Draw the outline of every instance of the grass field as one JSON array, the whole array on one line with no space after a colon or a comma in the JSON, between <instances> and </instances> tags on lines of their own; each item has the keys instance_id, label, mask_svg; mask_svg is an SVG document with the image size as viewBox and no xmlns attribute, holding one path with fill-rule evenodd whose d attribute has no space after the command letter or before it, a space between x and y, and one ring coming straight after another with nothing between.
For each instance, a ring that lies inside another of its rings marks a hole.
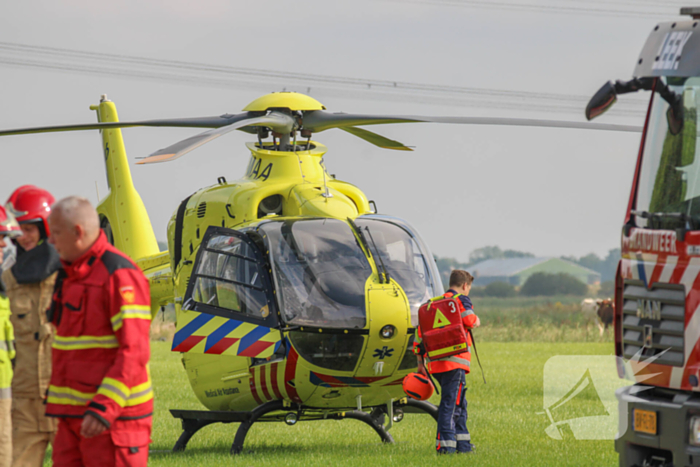
<instances>
[{"instance_id":1,"label":"grass field","mask_svg":"<svg viewBox=\"0 0 700 467\"><path fill-rule=\"evenodd\" d=\"M408 415L390 430L397 443L383 446L371 428L355 420L310 422L290 427L282 423L262 423L253 426L248 435L242 455L234 459L228 453L238 424L208 426L195 435L184 453L170 453L171 448L181 433L180 423L169 415L168 408L197 409L202 408L192 393L177 354L170 353L167 342L154 342L151 367L156 394L156 408L150 464L173 467L189 465L300 466L342 466L443 465L514 466L546 466L615 465L617 460L612 441L552 440L544 432L549 423L545 416L536 414L542 411L543 369L545 362L553 355L608 355L613 351L610 343L515 343L483 342L479 349L488 380L485 386L477 369L468 377L469 427L478 452L468 456L437 456L434 452L435 423L429 416Z\"/></svg>"},{"instance_id":2,"label":"grass field","mask_svg":"<svg viewBox=\"0 0 700 467\"><path fill-rule=\"evenodd\" d=\"M598 326L592 322L587 322L580 310L581 297L535 297L529 298L516 297L505 299L483 298L474 299L475 310L483 326L474 332L477 340L496 342L579 342L613 343L611 328L607 330L604 335L600 336Z\"/></svg>"},{"instance_id":3,"label":"grass field","mask_svg":"<svg viewBox=\"0 0 700 467\"><path fill-rule=\"evenodd\" d=\"M476 298L474 302L483 325L475 333L480 358L485 370L487 382L484 386L474 357L474 371L468 378L469 428L478 451L473 455L437 456L434 450L436 423L427 415L408 415L390 430L396 444L384 446L370 427L356 420L303 422L291 427L281 423L259 423L250 430L242 454L232 459L229 452L238 424L217 424L204 428L192 438L185 453L172 453L171 449L181 433L180 421L171 417L169 409L203 410L193 394L180 361L180 356L169 351L174 327L167 314L164 321L160 315L153 322L151 371L156 395L150 465L174 467L195 465L212 466L374 466L451 465L500 466L616 466L617 458L612 441L580 441L570 435L559 441L549 438L545 432L550 420L538 413L543 411L543 368L549 358L558 355L613 355L612 334L609 330L602 338L595 324L585 322L579 310L580 297L518 298L510 299ZM439 396L434 396L433 403L439 403Z\"/></svg>"}]
</instances>

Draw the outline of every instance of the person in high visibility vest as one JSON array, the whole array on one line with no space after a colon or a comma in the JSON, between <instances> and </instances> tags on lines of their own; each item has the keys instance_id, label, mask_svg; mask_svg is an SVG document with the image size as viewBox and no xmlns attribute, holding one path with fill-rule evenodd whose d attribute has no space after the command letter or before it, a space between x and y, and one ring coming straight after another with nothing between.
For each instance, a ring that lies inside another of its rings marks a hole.
<instances>
[{"instance_id":1,"label":"person in high visibility vest","mask_svg":"<svg viewBox=\"0 0 700 467\"><path fill-rule=\"evenodd\" d=\"M455 297L458 309L450 310L454 313L458 312L461 321L452 319L448 310L447 315L435 307L422 306L419 312L419 321L414 340L414 352L417 356L419 372L427 376L428 372L437 380L441 388L441 399L438 411L438 426L436 440L436 449L440 454L455 453L469 453L474 451L474 446L471 442L471 436L466 426L467 418L466 383L465 375L470 372L471 351L472 341L468 330L480 326L480 320L474 312L472 302L468 297L474 277L464 270L453 270L450 276L450 288L444 295L433 300ZM456 326L455 322L460 323L463 329L457 329L464 336L462 341L452 339L444 333L427 331L439 330L441 327ZM449 307L454 307L454 301L448 301Z\"/></svg>"},{"instance_id":2,"label":"person in high visibility vest","mask_svg":"<svg viewBox=\"0 0 700 467\"><path fill-rule=\"evenodd\" d=\"M12 434L11 411L12 396L11 383L13 375L13 368L12 363L15 357L14 338L13 328L10 319L10 308L9 301L5 293L3 283L0 279L0 467L10 467L12 459ZM0 272L4 261L3 249L7 247L6 237L18 237L21 233L19 225L12 216L7 214L5 209L0 205Z\"/></svg>"}]
</instances>

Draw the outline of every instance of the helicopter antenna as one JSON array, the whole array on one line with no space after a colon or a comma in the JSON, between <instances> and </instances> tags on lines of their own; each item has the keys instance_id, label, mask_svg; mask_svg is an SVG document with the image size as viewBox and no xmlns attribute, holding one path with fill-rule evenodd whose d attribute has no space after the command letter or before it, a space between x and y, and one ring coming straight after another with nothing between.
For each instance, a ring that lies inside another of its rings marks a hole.
<instances>
[{"instance_id":1,"label":"helicopter antenna","mask_svg":"<svg viewBox=\"0 0 700 467\"><path fill-rule=\"evenodd\" d=\"M390 283L390 278L387 270L380 253L377 247L370 230L366 225L365 229L369 235L370 239L381 265L385 282L386 284ZM382 283L382 276L380 273L380 283Z\"/></svg>"},{"instance_id":2,"label":"helicopter antenna","mask_svg":"<svg viewBox=\"0 0 700 467\"><path fill-rule=\"evenodd\" d=\"M323 176L324 190L324 194L323 192L322 196L327 199L332 198L333 196L329 191L329 189L327 185L326 176L326 169L324 163L324 159L322 158L320 162L320 163L322 167Z\"/></svg>"}]
</instances>

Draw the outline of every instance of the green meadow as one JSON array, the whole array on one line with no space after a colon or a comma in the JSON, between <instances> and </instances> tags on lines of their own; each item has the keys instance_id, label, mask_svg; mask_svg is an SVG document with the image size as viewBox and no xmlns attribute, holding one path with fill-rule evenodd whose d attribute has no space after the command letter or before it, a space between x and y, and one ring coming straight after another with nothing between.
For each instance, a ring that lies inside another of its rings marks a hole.
<instances>
[{"instance_id":1,"label":"green meadow","mask_svg":"<svg viewBox=\"0 0 700 467\"><path fill-rule=\"evenodd\" d=\"M482 323L482 327L474 331L475 339L479 341L502 342L590 342L601 343L614 341L611 328L607 329L601 337L598 325L591 321L587 321L580 310L581 297L561 296L563 297L498 298L479 298L474 300L475 310Z\"/></svg>"},{"instance_id":2,"label":"green meadow","mask_svg":"<svg viewBox=\"0 0 700 467\"><path fill-rule=\"evenodd\" d=\"M615 465L617 458L612 441L582 441L566 435L562 440L553 440L544 432L550 421L539 412L543 411L543 367L549 358L556 355L609 355L613 349L610 343L483 342L479 349L488 384L483 384L478 368L468 378L469 428L478 452L468 455L438 456L434 450L436 424L429 416L408 414L390 430L396 444L384 446L371 428L356 420L303 422L291 427L281 423L259 423L250 430L242 454L232 459L229 452L238 424L212 425L203 429L192 438L185 452L177 453L170 452L181 431L180 422L172 418L167 409L174 408L198 410L202 408L191 392L177 355L169 353L167 343L157 341L153 346L152 373L156 391L156 408L150 464L173 467L190 465L301 466L376 466L439 465L519 466L546 466Z\"/></svg>"},{"instance_id":3,"label":"green meadow","mask_svg":"<svg viewBox=\"0 0 700 467\"><path fill-rule=\"evenodd\" d=\"M549 357L566 355L612 355L613 348L610 330L600 338L596 324L584 322L578 310L579 299L479 299L474 301L483 326L474 333L487 382L483 383L476 359L472 357L474 370L467 378L468 389L469 427L477 452L467 455L438 456L435 452L435 423L430 416L408 414L389 431L397 442L391 445L382 444L376 433L366 425L356 420L303 422L291 427L281 423L258 423L249 431L242 454L232 457L229 452L238 424L215 424L204 428L192 438L185 452L172 453L172 447L182 432L180 422L171 416L169 409L203 410L191 390L178 354L171 353L169 341L161 328L152 346L151 372L156 395L150 465L174 467L195 465L218 466L389 466L436 465L513 466L549 466L616 465L617 459L612 440L596 441L578 440L566 429L561 440L553 440L544 432L551 422L543 413L543 370ZM566 409L574 413L585 400L577 397ZM437 404L440 397L436 395L431 402Z\"/></svg>"}]
</instances>

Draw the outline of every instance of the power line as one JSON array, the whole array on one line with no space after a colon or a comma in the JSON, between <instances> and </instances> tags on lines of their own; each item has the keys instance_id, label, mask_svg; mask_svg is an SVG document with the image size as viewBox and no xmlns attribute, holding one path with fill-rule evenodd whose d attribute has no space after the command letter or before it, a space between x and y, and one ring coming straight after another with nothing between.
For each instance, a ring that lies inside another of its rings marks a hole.
<instances>
[{"instance_id":1,"label":"power line","mask_svg":"<svg viewBox=\"0 0 700 467\"><path fill-rule=\"evenodd\" d=\"M544 4L478 0L380 0L386 2L405 4L419 4L467 8L491 9L505 11L548 13L567 14L581 14L597 16L625 17L630 18L652 18L657 19L680 15L670 10L671 4L668 10L652 10L638 11L638 5L632 3L618 4L622 6L634 6L635 9L622 9L598 8ZM614 2L604 2L608 5L614 5ZM644 5L648 9L654 5Z\"/></svg>"},{"instance_id":2,"label":"power line","mask_svg":"<svg viewBox=\"0 0 700 467\"><path fill-rule=\"evenodd\" d=\"M357 98L416 102L456 106L581 114L589 98L585 96L580 96L538 92L501 90L398 81L378 80L215 65L202 63L93 52L69 49L4 42L0 42L0 63L9 66L93 75L130 78L204 86L223 87L269 88L274 84L295 88L308 94L312 91L348 97L350 92ZM646 102L638 99L626 99L617 106L614 113L619 115L638 116L644 113Z\"/></svg>"},{"instance_id":3,"label":"power line","mask_svg":"<svg viewBox=\"0 0 700 467\"><path fill-rule=\"evenodd\" d=\"M646 8L655 7L666 7L681 8L687 6L688 2L683 0L679 1L675 0L664 1L660 0L559 0L559 2L565 2L584 5L589 4L602 4L610 6L615 6L619 5L624 6L629 6Z\"/></svg>"},{"instance_id":4,"label":"power line","mask_svg":"<svg viewBox=\"0 0 700 467\"><path fill-rule=\"evenodd\" d=\"M14 43L0 42L0 50L22 53L22 57L29 55L47 55L53 57L95 60L112 64L136 64L156 68L178 69L189 71L250 76L278 79L291 79L314 83L349 85L358 86L369 89L376 88L405 89L419 91L474 94L485 94L503 97L551 99L570 100L570 96L548 93L500 90L407 82L402 81L380 80L320 75L226 66L170 60L148 58L123 55L91 52L40 46L34 46Z\"/></svg>"},{"instance_id":5,"label":"power line","mask_svg":"<svg viewBox=\"0 0 700 467\"><path fill-rule=\"evenodd\" d=\"M565 1L575 3L579 3L602 4L610 6L617 6L617 5L638 7L647 8L653 7L674 8L681 8L687 6L688 2L686 1L673 1L663 2L655 0L610 0L612 1L604 0L587 0L583 1L579 0L563 0Z\"/></svg>"}]
</instances>

